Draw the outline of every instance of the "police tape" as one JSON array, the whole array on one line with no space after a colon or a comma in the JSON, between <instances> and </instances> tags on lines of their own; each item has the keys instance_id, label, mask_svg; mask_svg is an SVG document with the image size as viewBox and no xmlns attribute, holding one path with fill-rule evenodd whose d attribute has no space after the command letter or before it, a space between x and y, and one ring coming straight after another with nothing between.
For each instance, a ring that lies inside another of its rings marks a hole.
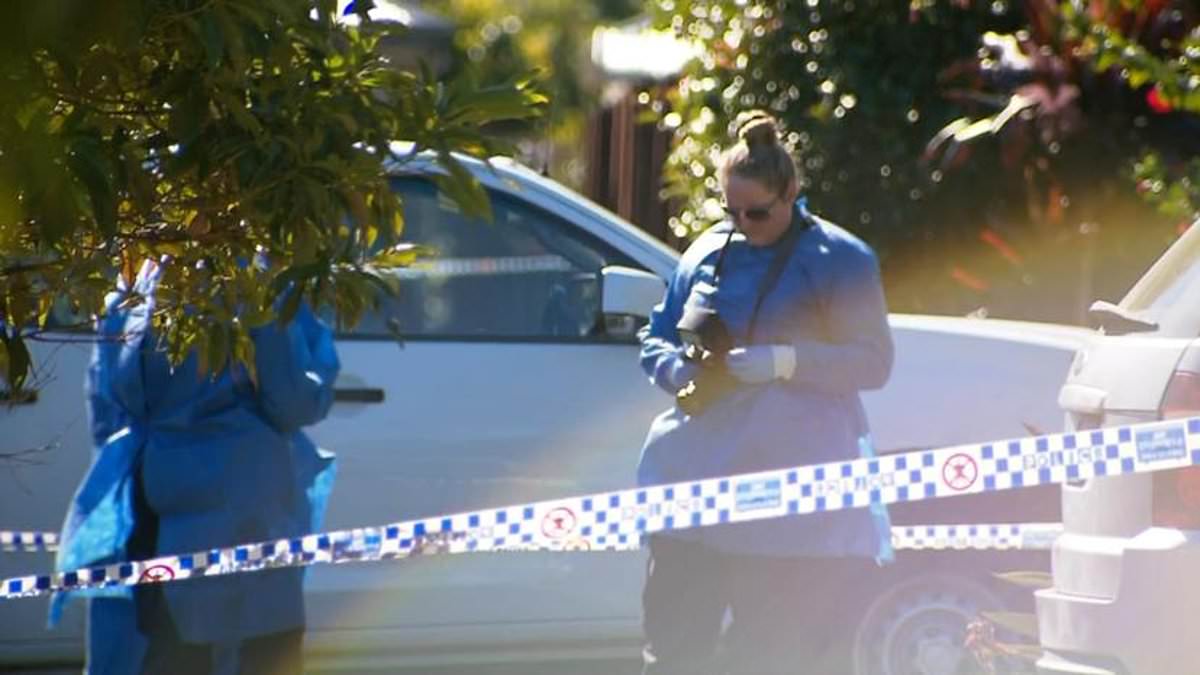
<instances>
[{"instance_id":1,"label":"police tape","mask_svg":"<svg viewBox=\"0 0 1200 675\"><path fill-rule=\"evenodd\" d=\"M584 271L575 267L564 257L552 254L545 255L468 258L439 258L415 263L407 267L399 268L396 273L401 278L415 279L431 277L491 276L525 274L540 272L557 272Z\"/></svg>"},{"instance_id":2,"label":"police tape","mask_svg":"<svg viewBox=\"0 0 1200 675\"><path fill-rule=\"evenodd\" d=\"M476 551L615 549L633 547L646 534L887 504L916 501L1179 468L1200 464L1200 421L1199 417L910 452L637 488L406 521L384 526L342 531L43 575L12 578L0 583L0 599L38 596L57 591L159 582L253 571L267 568Z\"/></svg>"},{"instance_id":3,"label":"police tape","mask_svg":"<svg viewBox=\"0 0 1200 675\"><path fill-rule=\"evenodd\" d=\"M58 538L57 533L45 532L0 531L0 552L29 552L52 551L57 550Z\"/></svg>"},{"instance_id":4,"label":"police tape","mask_svg":"<svg viewBox=\"0 0 1200 675\"><path fill-rule=\"evenodd\" d=\"M1006 523L1002 524L951 524L892 526L891 541L894 550L1050 550L1055 537L1062 531L1061 523ZM33 553L58 551L57 533L0 531L0 551ZM632 550L640 548L640 537L621 542L608 542L608 548L594 550ZM593 550L589 542L587 550ZM545 550L540 546L535 550Z\"/></svg>"},{"instance_id":5,"label":"police tape","mask_svg":"<svg viewBox=\"0 0 1200 675\"><path fill-rule=\"evenodd\" d=\"M1045 551L1051 549L1056 538L1063 530L1062 523L1012 523L1004 524L936 525L892 526L891 538L893 549L917 551L968 550L982 551L1001 550Z\"/></svg>"}]
</instances>

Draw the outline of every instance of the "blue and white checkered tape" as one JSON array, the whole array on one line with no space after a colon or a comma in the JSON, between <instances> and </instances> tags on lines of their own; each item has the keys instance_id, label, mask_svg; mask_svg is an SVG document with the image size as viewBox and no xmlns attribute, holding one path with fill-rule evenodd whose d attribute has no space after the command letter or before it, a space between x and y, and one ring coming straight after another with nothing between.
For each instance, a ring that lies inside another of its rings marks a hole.
<instances>
[{"instance_id":1,"label":"blue and white checkered tape","mask_svg":"<svg viewBox=\"0 0 1200 675\"><path fill-rule=\"evenodd\" d=\"M951 447L601 493L401 522L386 526L327 533L49 575L18 577L1 582L0 599L41 595L53 591L155 582L256 570L269 567L409 557L422 554L536 549L541 550L616 549L636 547L643 534L862 507L1062 483L1068 481L1171 469L1200 464L1200 417Z\"/></svg>"},{"instance_id":2,"label":"blue and white checkered tape","mask_svg":"<svg viewBox=\"0 0 1200 675\"><path fill-rule=\"evenodd\" d=\"M0 529L0 551L7 552L27 552L50 551L57 549L58 534L50 532L4 531Z\"/></svg>"},{"instance_id":3,"label":"blue and white checkered tape","mask_svg":"<svg viewBox=\"0 0 1200 675\"><path fill-rule=\"evenodd\" d=\"M1052 548L1055 539L1063 530L1061 523L1010 523L1003 524L933 525L897 526L892 528L892 547L897 550L978 550L1048 550Z\"/></svg>"},{"instance_id":4,"label":"blue and white checkered tape","mask_svg":"<svg viewBox=\"0 0 1200 675\"><path fill-rule=\"evenodd\" d=\"M894 526L891 533L892 547L897 550L1048 550L1062 529L1060 523L1006 523L1002 524L949 524ZM46 532L0 532L0 550L26 552L53 552L57 550L57 534ZM579 537L556 549L569 550L635 550L641 547L641 537L618 535L615 539L601 535L590 540ZM517 546L510 550L545 550L544 541L540 540L527 547ZM363 548L355 545L345 547L348 551Z\"/></svg>"}]
</instances>

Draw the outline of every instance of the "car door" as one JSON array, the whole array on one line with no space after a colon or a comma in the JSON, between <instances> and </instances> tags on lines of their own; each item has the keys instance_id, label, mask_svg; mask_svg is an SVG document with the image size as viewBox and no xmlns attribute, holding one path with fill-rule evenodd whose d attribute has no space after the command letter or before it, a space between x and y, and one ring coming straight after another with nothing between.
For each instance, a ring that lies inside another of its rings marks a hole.
<instances>
[{"instance_id":1,"label":"car door","mask_svg":"<svg viewBox=\"0 0 1200 675\"><path fill-rule=\"evenodd\" d=\"M405 200L406 240L435 247L438 257L403 272L399 296L338 341L342 369L334 411L312 433L321 445L339 452L339 472L326 525L330 528L352 527L631 486L641 443L652 417L669 406L668 397L649 385L637 362L638 347L632 334L608 335L600 313L602 266L644 267L636 259L591 235L571 221L516 195L492 193L493 223L467 218L428 179L406 176L395 181ZM313 569L309 587L311 642L319 653L325 643L333 652L405 651L518 639L522 631L540 642L597 634L594 621L637 621L641 555L490 554L434 557L394 563Z\"/></svg>"}]
</instances>

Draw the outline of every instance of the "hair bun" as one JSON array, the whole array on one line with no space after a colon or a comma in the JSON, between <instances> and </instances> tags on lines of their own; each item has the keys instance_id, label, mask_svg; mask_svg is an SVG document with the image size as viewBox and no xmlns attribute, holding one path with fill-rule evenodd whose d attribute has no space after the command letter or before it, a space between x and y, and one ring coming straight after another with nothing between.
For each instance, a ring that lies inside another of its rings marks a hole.
<instances>
[{"instance_id":1,"label":"hair bun","mask_svg":"<svg viewBox=\"0 0 1200 675\"><path fill-rule=\"evenodd\" d=\"M777 145L779 140L778 123L772 115L762 110L753 110L740 113L735 120L735 124L737 139L745 143L749 147Z\"/></svg>"}]
</instances>

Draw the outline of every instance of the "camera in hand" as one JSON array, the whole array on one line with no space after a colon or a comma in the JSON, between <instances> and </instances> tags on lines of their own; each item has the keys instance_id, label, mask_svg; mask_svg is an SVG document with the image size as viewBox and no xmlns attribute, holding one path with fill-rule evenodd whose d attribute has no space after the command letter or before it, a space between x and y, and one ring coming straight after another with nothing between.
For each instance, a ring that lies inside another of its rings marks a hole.
<instances>
[{"instance_id":1,"label":"camera in hand","mask_svg":"<svg viewBox=\"0 0 1200 675\"><path fill-rule=\"evenodd\" d=\"M698 415L736 387L736 379L726 371L724 358L734 345L728 329L715 309L692 306L686 308L676 327L685 347L685 358L701 366L694 379L676 392L676 402L680 409L689 415Z\"/></svg>"}]
</instances>

